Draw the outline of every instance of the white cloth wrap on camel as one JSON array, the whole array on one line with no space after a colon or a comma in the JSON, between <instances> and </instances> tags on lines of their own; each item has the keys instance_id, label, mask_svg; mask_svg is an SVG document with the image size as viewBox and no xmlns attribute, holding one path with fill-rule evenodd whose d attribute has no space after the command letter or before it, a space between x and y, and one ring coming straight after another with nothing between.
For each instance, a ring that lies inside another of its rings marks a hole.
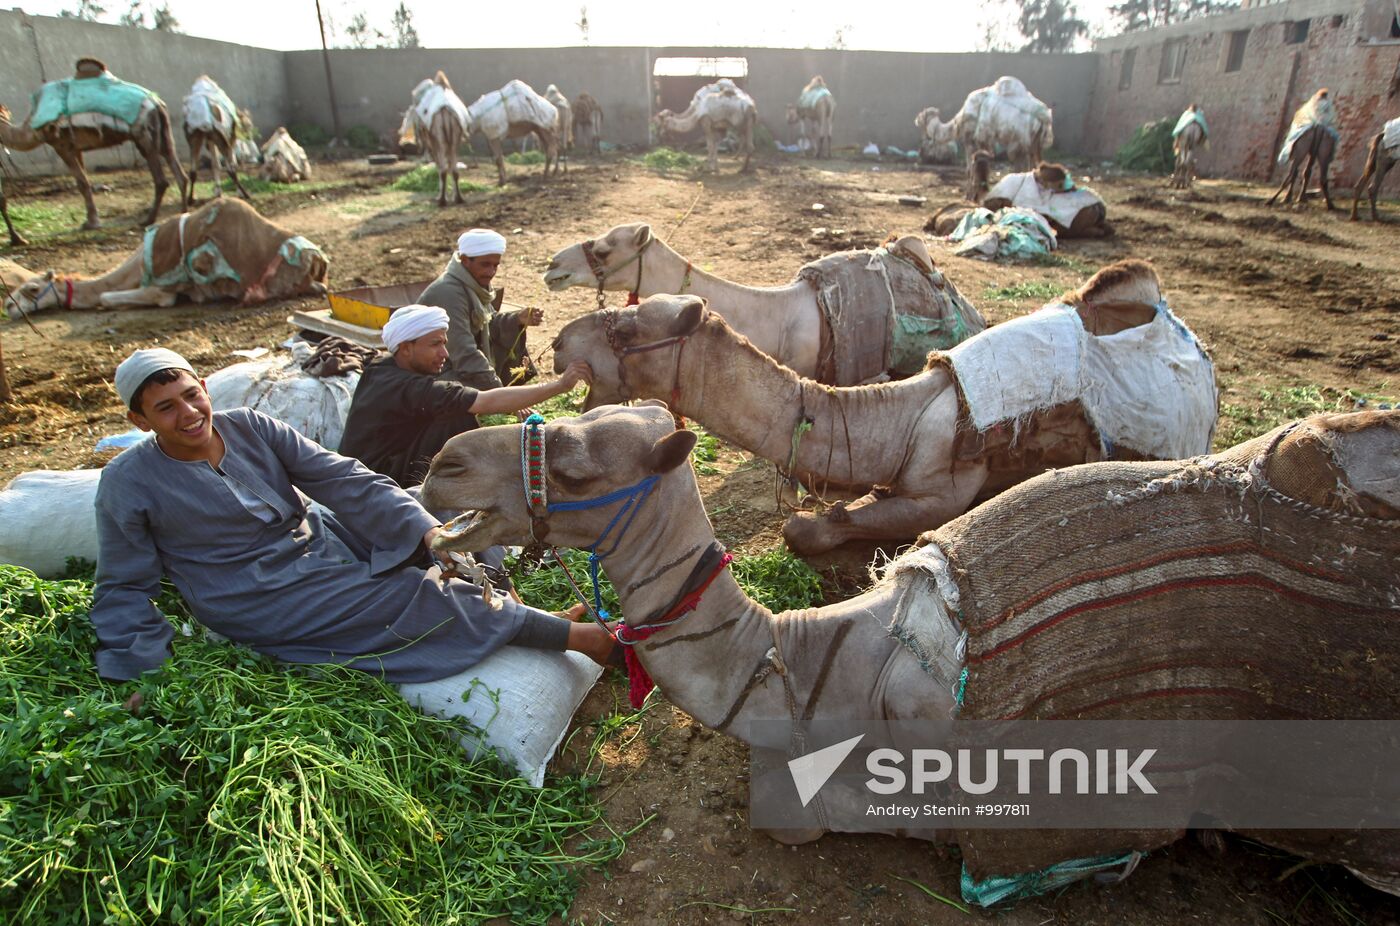
<instances>
[{"instance_id":1,"label":"white cloth wrap on camel","mask_svg":"<svg viewBox=\"0 0 1400 926\"><path fill-rule=\"evenodd\" d=\"M184 127L188 130L210 131L218 133L227 140L233 138L237 121L236 111L231 100L216 82L206 76L202 76L194 82L190 94L185 97L183 103Z\"/></svg>"},{"instance_id":2,"label":"white cloth wrap on camel","mask_svg":"<svg viewBox=\"0 0 1400 926\"><path fill-rule=\"evenodd\" d=\"M1069 191L1055 190L1041 186L1036 180L1033 172L1006 174L986 195L985 199L1009 199L1013 206L1029 209L1046 216L1063 227L1068 228L1080 210L1103 202L1096 192L1088 188L1078 187Z\"/></svg>"},{"instance_id":3,"label":"white cloth wrap on camel","mask_svg":"<svg viewBox=\"0 0 1400 926\"><path fill-rule=\"evenodd\" d=\"M262 149L262 156L264 163L279 159L286 161L294 170L297 174L304 178L308 176L310 167L309 159L304 150L288 133L282 132L271 137Z\"/></svg>"},{"instance_id":4,"label":"white cloth wrap on camel","mask_svg":"<svg viewBox=\"0 0 1400 926\"><path fill-rule=\"evenodd\" d=\"M416 86L411 94L413 99L412 114L417 123L417 134L421 135L425 133L433 118L440 110L447 108L456 118L464 132L471 132L472 125L467 106L452 89L440 86L431 79L425 79Z\"/></svg>"},{"instance_id":5,"label":"white cloth wrap on camel","mask_svg":"<svg viewBox=\"0 0 1400 926\"><path fill-rule=\"evenodd\" d=\"M998 134L1006 130L1027 136L1033 135L1037 125L1051 121L1051 110L1047 105L1031 94L1019 79L1012 77L1001 77L994 85L976 90L968 95L959 114L964 119L970 119L978 126Z\"/></svg>"},{"instance_id":6,"label":"white cloth wrap on camel","mask_svg":"<svg viewBox=\"0 0 1400 926\"><path fill-rule=\"evenodd\" d=\"M906 551L877 571L872 568L871 578L884 584L895 583L901 590L886 631L906 647L932 679L955 696L965 659L966 635L955 618L959 605L959 591L950 573L947 558L938 546L931 544Z\"/></svg>"},{"instance_id":7,"label":"white cloth wrap on camel","mask_svg":"<svg viewBox=\"0 0 1400 926\"><path fill-rule=\"evenodd\" d=\"M1001 422L1023 420L1037 411L1065 403L1079 401L1091 425L1097 430L1106 458L1120 445L1157 459L1185 458L1209 452L1218 403L1213 364L1194 335L1162 302L1152 321L1111 335L1095 336L1086 331L1076 310L1064 305L1053 305L993 327L947 352L974 429L981 432Z\"/></svg>"},{"instance_id":8,"label":"white cloth wrap on camel","mask_svg":"<svg viewBox=\"0 0 1400 926\"><path fill-rule=\"evenodd\" d=\"M743 124L745 114L748 108L757 109L753 98L727 78L722 78L714 83L703 86L693 96L690 108L700 114L709 116L712 120L725 122L731 126L739 126Z\"/></svg>"},{"instance_id":9,"label":"white cloth wrap on camel","mask_svg":"<svg viewBox=\"0 0 1400 926\"><path fill-rule=\"evenodd\" d=\"M1331 97L1320 99L1312 99L1299 108L1295 114L1288 134L1282 145L1277 157L1278 164L1282 165L1288 162L1293 145L1300 136L1314 125L1319 125L1333 135L1334 139L1340 140L1340 134L1337 127L1338 117L1337 111Z\"/></svg>"},{"instance_id":10,"label":"white cloth wrap on camel","mask_svg":"<svg viewBox=\"0 0 1400 926\"><path fill-rule=\"evenodd\" d=\"M518 78L509 82L499 90L485 94L475 101L467 110L473 128L480 131L490 139L500 139L506 137L510 123L528 123L552 130L557 124L558 112L555 106Z\"/></svg>"},{"instance_id":11,"label":"white cloth wrap on camel","mask_svg":"<svg viewBox=\"0 0 1400 926\"><path fill-rule=\"evenodd\" d=\"M1386 122L1383 128L1382 137L1382 148L1390 151L1394 151L1400 148L1400 117Z\"/></svg>"}]
</instances>

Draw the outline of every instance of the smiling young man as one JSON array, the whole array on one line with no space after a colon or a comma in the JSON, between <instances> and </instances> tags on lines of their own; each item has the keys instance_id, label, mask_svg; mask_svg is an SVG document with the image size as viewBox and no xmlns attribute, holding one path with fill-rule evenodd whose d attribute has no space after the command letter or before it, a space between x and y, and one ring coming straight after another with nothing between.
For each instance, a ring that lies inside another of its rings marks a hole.
<instances>
[{"instance_id":1,"label":"smiling young man","mask_svg":"<svg viewBox=\"0 0 1400 926\"><path fill-rule=\"evenodd\" d=\"M156 435L117 456L102 472L96 499L99 557L91 618L100 644L95 657L100 676L126 680L161 665L169 655L173 628L152 602L167 574L203 625L251 648L289 662L343 664L379 675L391 683L433 681L462 672L506 644L556 650L575 649L603 662L613 650L613 640L597 625L571 622L511 601L485 602L480 588L427 567L427 547L441 525L387 478L306 439L286 425L249 408L214 413L206 389L186 360L168 349L138 350L116 369L116 387L135 425ZM308 496L335 514L307 506Z\"/></svg>"},{"instance_id":2,"label":"smiling young man","mask_svg":"<svg viewBox=\"0 0 1400 926\"><path fill-rule=\"evenodd\" d=\"M453 381L436 379L448 360L450 329L449 313L438 307L415 305L395 309L381 333L388 353L367 365L357 385L339 450L405 487L420 484L433 457L452 436L477 427L476 415L514 412L566 392L579 383L591 383L591 371L586 362L574 361L560 378L548 383L478 390Z\"/></svg>"},{"instance_id":3,"label":"smiling young man","mask_svg":"<svg viewBox=\"0 0 1400 926\"><path fill-rule=\"evenodd\" d=\"M543 311L537 308L498 311L502 292L491 287L501 264L506 246L505 237L491 229L473 228L459 235L456 251L443 273L418 296L421 304L443 308L449 316L447 375L465 385L481 390L496 388L512 380L511 369L524 363L527 357L524 328L543 323Z\"/></svg>"}]
</instances>

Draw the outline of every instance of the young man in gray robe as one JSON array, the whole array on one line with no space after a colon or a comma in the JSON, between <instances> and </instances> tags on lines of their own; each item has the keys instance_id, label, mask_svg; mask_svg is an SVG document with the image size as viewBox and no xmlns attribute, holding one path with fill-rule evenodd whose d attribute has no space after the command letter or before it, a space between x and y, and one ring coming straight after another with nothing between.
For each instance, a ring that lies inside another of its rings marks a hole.
<instances>
[{"instance_id":1,"label":"young man in gray robe","mask_svg":"<svg viewBox=\"0 0 1400 926\"><path fill-rule=\"evenodd\" d=\"M98 634L97 668L102 677L124 681L162 664L169 655L173 627L151 602L167 574L203 625L265 654L290 662L343 664L379 675L391 683L425 682L460 673L506 644L558 650L575 649L604 662L613 651L613 641L597 624L575 623L511 601L487 603L480 588L427 567L426 549L441 525L391 481L306 439L282 422L247 408L213 413L205 386L185 360L167 349L139 350L118 367L115 383L135 425L156 435L124 452L103 470L96 499L99 557L91 618ZM333 516L308 507L307 496L334 512Z\"/></svg>"},{"instance_id":2,"label":"young man in gray robe","mask_svg":"<svg viewBox=\"0 0 1400 926\"><path fill-rule=\"evenodd\" d=\"M443 308L449 316L448 342L449 360L443 375L478 390L487 390L506 384L520 384L535 374L528 364L524 328L543 323L543 310L535 308L499 312L502 291L490 288L503 258L506 243L504 237L491 229L473 228L459 236L456 252L441 275L422 292L417 301L421 304ZM526 365L526 374L517 381L511 370Z\"/></svg>"}]
</instances>

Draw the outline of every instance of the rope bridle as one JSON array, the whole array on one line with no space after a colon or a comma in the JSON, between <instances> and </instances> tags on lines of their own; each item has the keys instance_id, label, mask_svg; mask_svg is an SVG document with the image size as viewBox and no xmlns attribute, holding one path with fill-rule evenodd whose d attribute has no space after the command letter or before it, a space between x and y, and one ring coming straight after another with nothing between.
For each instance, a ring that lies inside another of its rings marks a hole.
<instances>
[{"instance_id":1,"label":"rope bridle","mask_svg":"<svg viewBox=\"0 0 1400 926\"><path fill-rule=\"evenodd\" d=\"M639 247L633 255L616 265L609 267L595 253L596 239L586 239L581 246L586 262L597 283L596 296L598 310L605 309L606 298L604 292L605 283L612 275L633 263L637 262L637 271L634 286L629 292L626 305L630 306L638 304L643 271L643 255L656 238L650 236L647 241Z\"/></svg>"},{"instance_id":2,"label":"rope bridle","mask_svg":"<svg viewBox=\"0 0 1400 926\"><path fill-rule=\"evenodd\" d=\"M625 361L627 357L675 346L676 350L673 382L670 394L670 404L673 411L677 408L681 393L680 382L681 365L685 345L692 334L674 335L637 345L624 345L619 342L617 328L620 311L615 309L604 310L604 331L607 342L617 361L617 376L622 398L630 402L633 398L632 389L626 380ZM700 324L704 324L704 314Z\"/></svg>"},{"instance_id":3,"label":"rope bridle","mask_svg":"<svg viewBox=\"0 0 1400 926\"><path fill-rule=\"evenodd\" d=\"M616 551L661 477L658 473L647 476L636 483L595 498L553 503L549 503L544 418L534 413L522 424L521 443L522 483L531 521L531 537L534 544L542 547L549 531L548 516L558 512L583 511L621 503L620 507L592 544L581 548L588 552L591 601L575 580L556 547L550 546L550 553L561 568L569 585L588 613L617 642L623 645L630 683L629 694L633 707L639 708L654 685L634 653L635 644L674 624L698 606L704 592L733 559L716 540L704 552L671 605L636 626L619 622L611 629L606 622L611 615L602 607L599 574L601 562Z\"/></svg>"}]
</instances>

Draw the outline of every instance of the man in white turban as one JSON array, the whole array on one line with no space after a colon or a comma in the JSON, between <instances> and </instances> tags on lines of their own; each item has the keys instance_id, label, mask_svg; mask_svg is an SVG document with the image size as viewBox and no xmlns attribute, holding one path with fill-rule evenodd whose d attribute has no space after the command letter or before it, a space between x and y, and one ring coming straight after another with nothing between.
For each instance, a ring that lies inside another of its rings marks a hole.
<instances>
[{"instance_id":1,"label":"man in white turban","mask_svg":"<svg viewBox=\"0 0 1400 926\"><path fill-rule=\"evenodd\" d=\"M339 451L406 487L420 484L433 457L452 436L477 427L477 415L518 411L592 380L587 362L577 360L554 382L500 387L482 391L453 380L438 378L448 360L450 320L445 309L412 304L395 310L381 333L388 353L367 364L356 388Z\"/></svg>"},{"instance_id":2,"label":"man in white turban","mask_svg":"<svg viewBox=\"0 0 1400 926\"><path fill-rule=\"evenodd\" d=\"M473 228L459 235L456 250L445 270L418 298L422 304L446 309L450 321L447 336L448 360L444 375L479 390L492 389L505 383L524 382L535 375L526 350L525 328L543 323L543 311L537 308L500 311L504 290L490 288L504 255L506 242L503 236L491 229ZM522 375L512 372L524 367Z\"/></svg>"},{"instance_id":3,"label":"man in white turban","mask_svg":"<svg viewBox=\"0 0 1400 926\"><path fill-rule=\"evenodd\" d=\"M95 502L99 551L91 618L97 637L96 665L101 677L125 681L160 666L172 652L173 624L153 603L168 575L202 625L260 652L293 663L335 663L370 672L394 684L437 680L461 673L504 645L579 650L603 663L615 650L608 632L593 624L572 622L510 600L486 601L480 587L443 573L428 557L440 523L391 480L306 438L284 423L249 408L214 411L203 383L185 359L167 350L143 350L121 364L114 379L133 423L156 436L123 452L102 470Z\"/></svg>"}]
</instances>

